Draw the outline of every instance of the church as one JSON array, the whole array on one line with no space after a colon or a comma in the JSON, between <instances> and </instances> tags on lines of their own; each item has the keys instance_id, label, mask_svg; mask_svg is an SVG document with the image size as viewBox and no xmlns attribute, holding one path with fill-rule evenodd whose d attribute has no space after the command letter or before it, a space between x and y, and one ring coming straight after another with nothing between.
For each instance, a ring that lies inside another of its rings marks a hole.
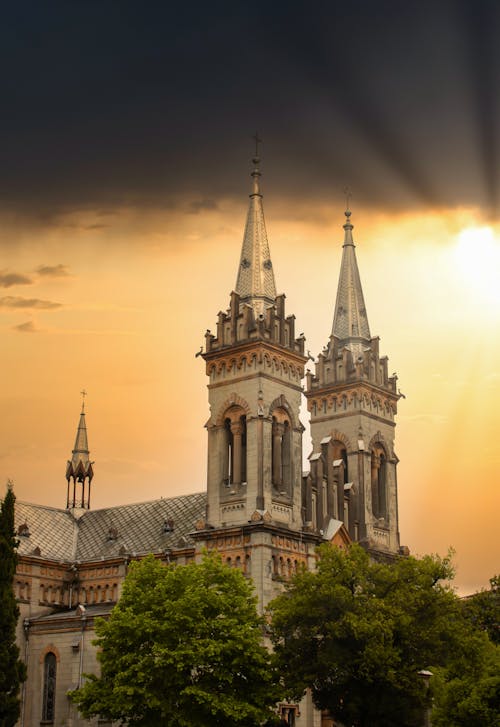
<instances>
[{"instance_id":1,"label":"church","mask_svg":"<svg viewBox=\"0 0 500 727\"><path fill-rule=\"evenodd\" d=\"M314 568L317 546L324 541L341 548L353 541L361 543L375 558L389 559L407 551L399 543L396 457L394 445L398 393L396 377L388 374L388 358L379 354L379 338L371 336L356 256L350 208L347 204L339 279L331 332L325 330L325 346L316 357L314 372L305 369L308 362L303 334L296 335L294 315L286 311L284 294L277 294L264 217L259 156L253 158L252 185L235 290L230 294L229 307L218 313L215 331L206 330L202 352L208 381L209 418L207 422L208 456L206 489L195 494L91 510L91 493L94 465L90 458L85 409L82 404L74 448L66 468L67 494L61 508L18 502L15 507L19 559L14 587L20 610L17 639L29 674L23 688L20 727L110 725L106 720L83 720L66 694L81 685L84 674L98 670L94 640L94 618L107 616L119 598L129 562L153 552L161 562L183 564L200 557L203 549L216 549L228 565L239 569L253 582L261 611L281 591L282 583L300 567ZM296 727L320 727L332 724L305 699L300 705L281 705L283 717ZM307 399L312 447L307 468L302 461L302 437L305 430L298 416L303 393Z\"/></svg>"}]
</instances>

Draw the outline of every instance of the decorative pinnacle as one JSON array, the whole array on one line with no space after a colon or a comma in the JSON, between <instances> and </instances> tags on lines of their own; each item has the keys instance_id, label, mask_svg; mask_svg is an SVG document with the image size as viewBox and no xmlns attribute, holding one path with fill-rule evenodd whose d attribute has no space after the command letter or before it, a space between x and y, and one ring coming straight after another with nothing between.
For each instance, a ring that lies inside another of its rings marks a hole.
<instances>
[{"instance_id":1,"label":"decorative pinnacle","mask_svg":"<svg viewBox=\"0 0 500 727\"><path fill-rule=\"evenodd\" d=\"M347 185L344 189L346 204L345 214L346 220L345 224L343 226L345 233L344 242L344 246L347 244L354 245L352 237L352 232L353 226L350 217L351 217L350 202L352 195L351 189Z\"/></svg>"},{"instance_id":2,"label":"decorative pinnacle","mask_svg":"<svg viewBox=\"0 0 500 727\"><path fill-rule=\"evenodd\" d=\"M251 175L254 181L253 184L253 192L251 196L256 195L260 195L259 178L261 175L259 167L260 162L259 151L259 146L262 142L262 140L259 136L257 131L253 138L255 142L255 155L252 160L254 165L254 169Z\"/></svg>"},{"instance_id":3,"label":"decorative pinnacle","mask_svg":"<svg viewBox=\"0 0 500 727\"><path fill-rule=\"evenodd\" d=\"M352 198L352 194L351 190L349 186L345 186L343 191L344 191L346 203L345 215L348 219L349 218L351 214L350 205L350 199Z\"/></svg>"},{"instance_id":4,"label":"decorative pinnacle","mask_svg":"<svg viewBox=\"0 0 500 727\"><path fill-rule=\"evenodd\" d=\"M255 158L259 160L259 144L262 143L262 140L259 136L257 131L256 133L252 138L254 139L255 143ZM254 159L254 163L259 163L257 162L256 162Z\"/></svg>"},{"instance_id":5,"label":"decorative pinnacle","mask_svg":"<svg viewBox=\"0 0 500 727\"><path fill-rule=\"evenodd\" d=\"M82 408L81 412L83 415L85 408L85 398L87 395L87 393L85 389L83 389L80 393L82 396Z\"/></svg>"}]
</instances>

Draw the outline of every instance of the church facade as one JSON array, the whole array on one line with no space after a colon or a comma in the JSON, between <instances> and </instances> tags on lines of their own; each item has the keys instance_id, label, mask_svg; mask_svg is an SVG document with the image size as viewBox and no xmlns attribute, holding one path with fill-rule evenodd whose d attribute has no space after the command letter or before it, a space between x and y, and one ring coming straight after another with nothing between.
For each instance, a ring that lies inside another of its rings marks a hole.
<instances>
[{"instance_id":1,"label":"church facade","mask_svg":"<svg viewBox=\"0 0 500 727\"><path fill-rule=\"evenodd\" d=\"M81 684L85 673L98 671L94 639L94 618L108 615L119 598L129 562L152 552L161 562L184 564L200 557L203 549L216 549L226 563L252 579L262 611L280 591L283 582L300 567L314 568L317 545L326 541L343 548L353 541L361 542L376 558L394 558L400 551L398 524L396 457L394 450L395 417L398 397L395 376L389 377L387 359L379 354L379 339L370 335L353 240L350 209L346 210L343 251L333 323L325 348L318 354L314 372L306 371L305 337L295 333L295 317L285 310L285 296L277 294L263 212L258 156L253 159L252 188L235 288L227 310L218 314L215 332L207 331L202 355L206 368L210 414L207 424L208 459L206 491L195 494L97 510L90 509L93 469L87 439L86 414L82 405L74 449L66 469L67 489L66 508L55 508L20 502L16 506L19 561L14 586L20 609L17 638L29 673L24 688L20 727L33 727L40 724L72 727L109 724L101 720L84 721L66 695ZM319 727L330 723L305 700L300 704L280 707L288 722L299 727ZM298 413L303 393L307 399L313 446L307 473L302 463L302 425Z\"/></svg>"}]
</instances>

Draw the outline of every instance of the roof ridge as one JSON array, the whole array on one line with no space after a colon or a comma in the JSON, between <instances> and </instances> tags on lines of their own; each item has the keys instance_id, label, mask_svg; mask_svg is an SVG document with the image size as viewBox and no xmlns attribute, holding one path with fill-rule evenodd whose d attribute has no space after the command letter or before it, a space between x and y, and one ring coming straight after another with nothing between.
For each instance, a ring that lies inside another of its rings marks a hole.
<instances>
[{"instance_id":1,"label":"roof ridge","mask_svg":"<svg viewBox=\"0 0 500 727\"><path fill-rule=\"evenodd\" d=\"M70 511L66 508L62 508L54 506L25 501L23 500L16 500L16 505L24 505L41 509L56 511L66 514L71 515Z\"/></svg>"},{"instance_id":2,"label":"roof ridge","mask_svg":"<svg viewBox=\"0 0 500 727\"><path fill-rule=\"evenodd\" d=\"M199 496L206 496L206 492L204 491L193 493L187 493L183 495L178 495L170 497L161 497L150 500L140 501L129 503L124 503L116 505L112 505L87 511L82 516L82 518L92 513L102 512L108 510L115 510L119 508L123 508L156 503L159 502L169 502L183 498Z\"/></svg>"}]
</instances>

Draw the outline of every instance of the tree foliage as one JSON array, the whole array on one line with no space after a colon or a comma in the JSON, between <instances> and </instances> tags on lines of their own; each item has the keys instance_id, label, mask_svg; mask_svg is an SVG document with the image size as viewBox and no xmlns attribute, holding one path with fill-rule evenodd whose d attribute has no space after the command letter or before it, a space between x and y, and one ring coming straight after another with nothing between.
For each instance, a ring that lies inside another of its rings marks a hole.
<instances>
[{"instance_id":1,"label":"tree foliage","mask_svg":"<svg viewBox=\"0 0 500 727\"><path fill-rule=\"evenodd\" d=\"M465 626L461 641L462 648L454 654L446 668L434 670L435 674L433 679L434 705L432 716L432 722L435 727L496 727L500 722L500 591L499 576L494 576L490 581L491 589L478 592L460 601Z\"/></svg>"},{"instance_id":2,"label":"tree foliage","mask_svg":"<svg viewBox=\"0 0 500 727\"><path fill-rule=\"evenodd\" d=\"M483 631L464 631L461 650L454 654L446 668L433 669L434 708L432 714L432 724L436 727L497 727L500 723L500 648L490 641Z\"/></svg>"},{"instance_id":3,"label":"tree foliage","mask_svg":"<svg viewBox=\"0 0 500 727\"><path fill-rule=\"evenodd\" d=\"M0 508L0 727L14 727L20 715L20 703L19 692L20 686L26 677L25 666L19 659L19 649L16 643L16 627L19 613L13 589L13 581L15 573L17 560L17 548L18 542L15 536L14 523L14 517L15 497L10 484Z\"/></svg>"},{"instance_id":4,"label":"tree foliage","mask_svg":"<svg viewBox=\"0 0 500 727\"><path fill-rule=\"evenodd\" d=\"M131 565L125 581L121 598L107 621L100 620L96 625L102 676L88 675L83 687L71 695L85 717L96 715L135 726L206 727L213 725L255 726L261 724L273 714L272 709L279 697L269 651L263 645L263 623L257 612L251 586L240 572L223 565L219 557L207 554L201 564L165 567L152 556Z\"/></svg>"},{"instance_id":5,"label":"tree foliage","mask_svg":"<svg viewBox=\"0 0 500 727\"><path fill-rule=\"evenodd\" d=\"M485 631L493 643L499 645L500 643L500 576L496 575L490 579L490 589L484 589L462 600L462 605L465 616L474 627Z\"/></svg>"},{"instance_id":6,"label":"tree foliage","mask_svg":"<svg viewBox=\"0 0 500 727\"><path fill-rule=\"evenodd\" d=\"M420 560L410 557L388 564L371 561L363 549L355 544L345 551L327 546L321 548L317 572L300 572L285 590L271 605L273 637L276 653L289 695L297 700L310 687L316 707L329 710L333 717L346 725L359 726L409 727L422 724L422 715L430 699L424 680L417 675L419 671L435 665L445 664L458 647L463 622L457 599L447 582L452 576L451 559L427 556Z\"/></svg>"}]
</instances>

